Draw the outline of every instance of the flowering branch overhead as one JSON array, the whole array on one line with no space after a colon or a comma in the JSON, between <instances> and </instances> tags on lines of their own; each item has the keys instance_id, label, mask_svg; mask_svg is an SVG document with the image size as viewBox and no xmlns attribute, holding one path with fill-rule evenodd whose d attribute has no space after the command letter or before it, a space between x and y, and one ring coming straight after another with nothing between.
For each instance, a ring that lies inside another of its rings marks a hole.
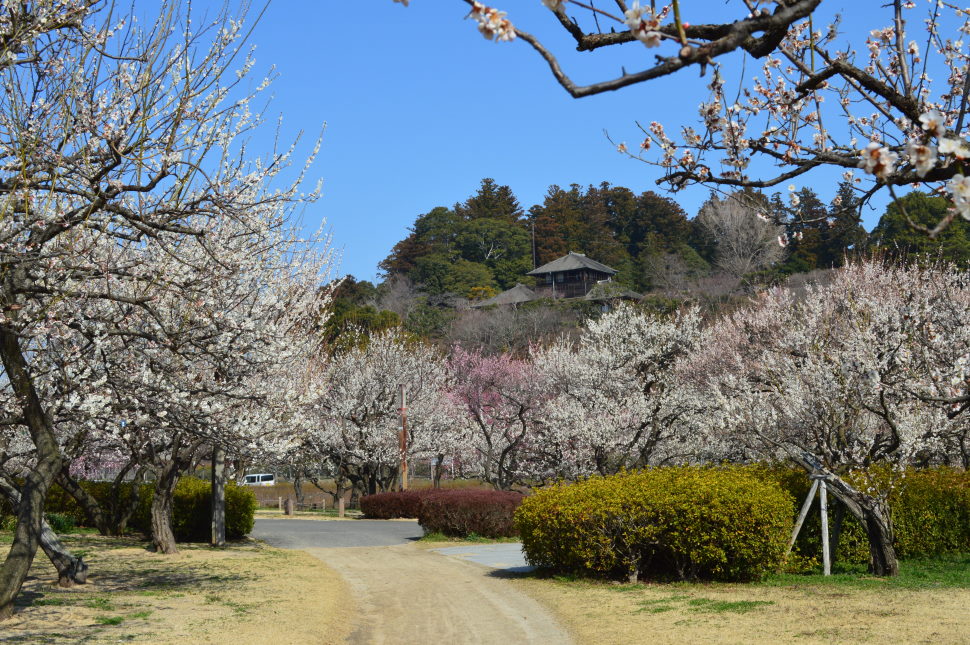
<instances>
[{"instance_id":1,"label":"flowering branch overhead","mask_svg":"<svg viewBox=\"0 0 970 645\"><path fill-rule=\"evenodd\" d=\"M573 98L613 91L674 74L696 65L704 76L711 67L710 98L699 105L699 127L677 123L677 135L655 122L644 128L644 140L637 152L620 143L619 152L662 169L663 176L657 181L675 191L692 184L761 188L778 185L823 167L862 171L860 178L850 175L865 201L882 188L923 184L952 197L956 213L970 220L970 202L963 162L970 154L966 136L970 58L961 43L970 30L970 13L948 1L930 2L923 16L913 1L895 0L884 7L885 25L858 35L836 15L821 20L822 0L745 0L733 3L734 19L712 24L691 24L688 11L699 11L705 3L617 1L617 14L580 0L540 0L583 53L637 41L658 52L652 66L582 86L574 82L545 38L510 25L505 15L472 0L472 15L502 15L503 29L529 44L547 63L554 78ZM760 60L760 74L727 87L744 57ZM845 34L858 40L846 45Z\"/></svg>"}]
</instances>

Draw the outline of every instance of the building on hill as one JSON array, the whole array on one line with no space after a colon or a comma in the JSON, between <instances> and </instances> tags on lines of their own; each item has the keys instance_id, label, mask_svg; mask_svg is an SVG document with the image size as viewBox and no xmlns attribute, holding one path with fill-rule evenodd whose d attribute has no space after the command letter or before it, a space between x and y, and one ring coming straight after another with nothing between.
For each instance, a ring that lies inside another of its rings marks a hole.
<instances>
[{"instance_id":1,"label":"building on hill","mask_svg":"<svg viewBox=\"0 0 970 645\"><path fill-rule=\"evenodd\" d=\"M528 275L537 277L539 283L534 291L520 284L489 299L476 303L473 307L483 307L495 305L514 305L542 298L559 299L583 299L605 303L617 300L639 300L642 296L610 281L617 271L582 254L571 252L566 255L529 272Z\"/></svg>"},{"instance_id":2,"label":"building on hill","mask_svg":"<svg viewBox=\"0 0 970 645\"><path fill-rule=\"evenodd\" d=\"M472 307L483 307L495 305L513 305L531 301L539 298L533 290L524 285L517 283L514 287L498 294L491 298L475 303Z\"/></svg>"},{"instance_id":3,"label":"building on hill","mask_svg":"<svg viewBox=\"0 0 970 645\"><path fill-rule=\"evenodd\" d=\"M568 254L531 271L527 275L534 276L540 281L535 290L539 298L583 298L597 283L610 280L618 271L578 253L570 252Z\"/></svg>"}]
</instances>

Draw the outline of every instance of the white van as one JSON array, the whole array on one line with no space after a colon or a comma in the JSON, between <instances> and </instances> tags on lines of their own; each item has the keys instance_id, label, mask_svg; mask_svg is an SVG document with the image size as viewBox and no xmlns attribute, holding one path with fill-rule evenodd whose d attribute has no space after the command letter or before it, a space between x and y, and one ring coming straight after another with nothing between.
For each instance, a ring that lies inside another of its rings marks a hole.
<instances>
[{"instance_id":1,"label":"white van","mask_svg":"<svg viewBox=\"0 0 970 645\"><path fill-rule=\"evenodd\" d=\"M249 486L271 486L276 484L275 474L246 474L242 485Z\"/></svg>"}]
</instances>

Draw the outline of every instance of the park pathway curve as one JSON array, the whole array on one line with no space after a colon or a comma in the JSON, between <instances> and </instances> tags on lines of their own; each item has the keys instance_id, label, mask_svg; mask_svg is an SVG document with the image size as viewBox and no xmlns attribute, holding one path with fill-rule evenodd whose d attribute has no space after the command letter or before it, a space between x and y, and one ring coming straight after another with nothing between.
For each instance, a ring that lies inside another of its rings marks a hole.
<instances>
[{"instance_id":1,"label":"park pathway curve","mask_svg":"<svg viewBox=\"0 0 970 645\"><path fill-rule=\"evenodd\" d=\"M574 641L544 607L502 578L504 574L480 565L424 549L412 542L387 546L363 546L339 547L311 546L305 539L289 547L301 548L330 566L346 580L353 591L357 607L353 617L349 645L400 645L433 642L461 645L517 645L522 644L569 645ZM254 536L282 546L286 540L277 533L287 528L258 523ZM340 532L354 532L354 522L341 522ZM361 530L370 531L371 526L361 525Z\"/></svg>"}]
</instances>

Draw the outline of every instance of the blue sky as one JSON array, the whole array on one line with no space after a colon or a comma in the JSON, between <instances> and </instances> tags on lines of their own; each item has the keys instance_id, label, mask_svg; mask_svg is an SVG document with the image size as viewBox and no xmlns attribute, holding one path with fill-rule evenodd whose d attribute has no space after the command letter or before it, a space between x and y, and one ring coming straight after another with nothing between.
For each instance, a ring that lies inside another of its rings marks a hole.
<instances>
[{"instance_id":1,"label":"blue sky","mask_svg":"<svg viewBox=\"0 0 970 645\"><path fill-rule=\"evenodd\" d=\"M250 40L256 47L256 75L274 65L279 75L267 113L271 120L282 114L284 138L304 131L307 152L324 122L326 126L322 148L310 175L323 178L323 197L303 212L306 227L315 228L324 219L342 256L339 273L374 280L378 264L417 217L439 205L450 206L471 196L484 176L511 187L524 208L541 202L549 185L613 183L638 191L656 189L657 170L619 154L603 133L635 146L642 139L633 121L662 121L670 131L697 120L697 104L708 95L695 70L617 92L573 100L553 79L544 63L525 42L491 43L479 36L472 21L463 19L468 6L456 0L412 0L410 8L387 0L275 0L267 9ZM590 82L618 75L622 64L630 71L650 65L654 52L637 43L592 54L579 54L539 0L495 0L491 3L508 11L516 26L542 36L577 82ZM848 3L851 29L870 29L881 25L887 15L876 0ZM712 21L727 13L723 1L686 2L688 22ZM696 187L673 196L692 217L709 191ZM837 176L810 174L812 185L825 202L833 196ZM866 228L872 228L881 213L882 203L865 215ZM699 6L704 8L701 17L689 14ZM753 76L756 66L749 63L747 74Z\"/></svg>"}]
</instances>

